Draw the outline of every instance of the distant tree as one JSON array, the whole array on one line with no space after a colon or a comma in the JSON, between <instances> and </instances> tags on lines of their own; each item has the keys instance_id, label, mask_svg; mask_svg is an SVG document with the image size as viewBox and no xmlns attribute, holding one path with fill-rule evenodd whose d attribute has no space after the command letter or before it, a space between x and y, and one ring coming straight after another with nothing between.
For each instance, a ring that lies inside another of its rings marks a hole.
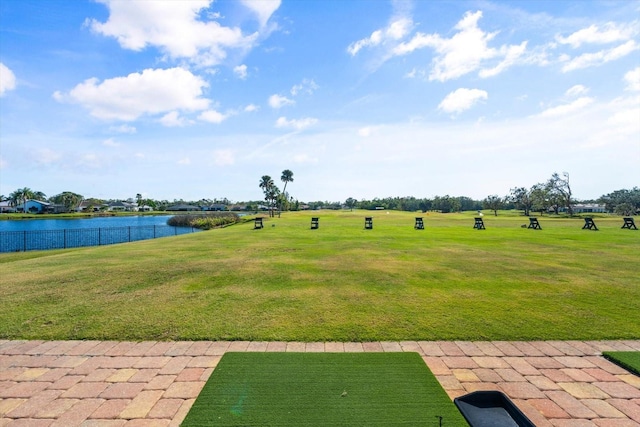
<instances>
[{"instance_id":1,"label":"distant tree","mask_svg":"<svg viewBox=\"0 0 640 427\"><path fill-rule=\"evenodd\" d=\"M616 204L614 211L615 214L623 216L630 216L636 214L636 207L630 203L621 203L617 205Z\"/></svg>"},{"instance_id":2,"label":"distant tree","mask_svg":"<svg viewBox=\"0 0 640 427\"><path fill-rule=\"evenodd\" d=\"M483 202L484 207L493 211L495 216L497 216L497 211L503 207L504 202L502 198L496 195L491 195L486 197Z\"/></svg>"},{"instance_id":3,"label":"distant tree","mask_svg":"<svg viewBox=\"0 0 640 427\"><path fill-rule=\"evenodd\" d=\"M357 203L357 200L351 197L350 197L346 199L345 204L352 212L353 210Z\"/></svg>"},{"instance_id":4,"label":"distant tree","mask_svg":"<svg viewBox=\"0 0 640 427\"><path fill-rule=\"evenodd\" d=\"M136 201L138 208L141 208L143 206L142 203L142 195L139 193L137 193L136 196Z\"/></svg>"},{"instance_id":5,"label":"distant tree","mask_svg":"<svg viewBox=\"0 0 640 427\"><path fill-rule=\"evenodd\" d=\"M517 188L512 188L508 197L508 200L514 203L516 207L523 210L525 216L529 216L533 203L531 196L531 191L523 187Z\"/></svg>"},{"instance_id":6,"label":"distant tree","mask_svg":"<svg viewBox=\"0 0 640 427\"><path fill-rule=\"evenodd\" d=\"M636 187L630 190L624 189L615 191L611 193L601 196L598 201L605 204L606 208L609 212L615 212L618 205L627 204L633 206L633 214L637 213L640 209L640 188Z\"/></svg>"},{"instance_id":7,"label":"distant tree","mask_svg":"<svg viewBox=\"0 0 640 427\"><path fill-rule=\"evenodd\" d=\"M259 187L263 190L268 207L270 216L274 216L273 207L274 209L277 198L280 192L273 180L269 175L265 175L261 177Z\"/></svg>"},{"instance_id":8,"label":"distant tree","mask_svg":"<svg viewBox=\"0 0 640 427\"><path fill-rule=\"evenodd\" d=\"M82 201L84 196L68 191L66 191L51 197L50 200L51 202L56 204L63 205L68 212L76 210Z\"/></svg>"},{"instance_id":9,"label":"distant tree","mask_svg":"<svg viewBox=\"0 0 640 427\"><path fill-rule=\"evenodd\" d=\"M541 215L550 208L551 204L548 190L546 184L538 183L533 186L530 190L530 196L532 204L532 210L539 212Z\"/></svg>"},{"instance_id":10,"label":"distant tree","mask_svg":"<svg viewBox=\"0 0 640 427\"><path fill-rule=\"evenodd\" d=\"M547 183L547 185L557 214L560 206L564 207L569 215L573 215L572 201L572 193L569 178L569 173L563 171L562 178L558 173L554 173Z\"/></svg>"},{"instance_id":11,"label":"distant tree","mask_svg":"<svg viewBox=\"0 0 640 427\"><path fill-rule=\"evenodd\" d=\"M9 198L13 206L16 206L22 203L24 209L27 201L35 198L35 192L28 187L24 187L24 188L16 190L9 195Z\"/></svg>"},{"instance_id":12,"label":"distant tree","mask_svg":"<svg viewBox=\"0 0 640 427\"><path fill-rule=\"evenodd\" d=\"M286 188L288 183L294 181L293 176L293 172L288 169L283 170L283 171L281 175L281 181L284 182L284 186L282 192L282 197L280 198L279 211L279 217L284 204L288 204L288 196L286 192Z\"/></svg>"}]
</instances>

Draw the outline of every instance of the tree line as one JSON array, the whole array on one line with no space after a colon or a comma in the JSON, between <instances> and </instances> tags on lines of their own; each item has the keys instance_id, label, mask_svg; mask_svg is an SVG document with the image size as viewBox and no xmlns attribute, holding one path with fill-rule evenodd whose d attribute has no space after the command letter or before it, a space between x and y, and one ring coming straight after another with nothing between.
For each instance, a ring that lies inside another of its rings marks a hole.
<instances>
[{"instance_id":1,"label":"tree line","mask_svg":"<svg viewBox=\"0 0 640 427\"><path fill-rule=\"evenodd\" d=\"M547 181L528 187L513 187L506 196L490 195L481 201L463 196L436 196L432 198L400 197L392 197L357 200L351 197L342 202L319 201L301 202L290 195L287 191L287 184L294 181L293 172L286 168L281 174L280 181L284 184L281 192L270 175L263 175L259 182L259 188L263 191L264 201L237 202L248 210L256 211L265 204L271 215L289 210L312 209L363 209L368 210L383 209L409 211L438 211L443 213L481 210L485 209L492 210L496 216L499 209L520 209L527 217L533 212L552 212L557 214L563 211L572 216L575 202L568 173L554 173ZM104 200L84 197L68 190L48 198L44 193L26 187L15 190L7 197L0 195L0 202L7 201L13 206L23 205L29 200L37 200L64 206L68 212L77 210L81 202L91 211L93 206L99 209L105 204ZM634 187L630 189L621 189L601 196L597 199L581 201L604 204L608 212L627 216L640 214L640 188ZM157 211L165 211L170 205L185 204L200 206L223 205L228 207L232 204L227 198L192 201L177 200L169 201L144 198L138 193L135 198L137 206L148 206ZM134 197L127 200L133 203Z\"/></svg>"}]
</instances>

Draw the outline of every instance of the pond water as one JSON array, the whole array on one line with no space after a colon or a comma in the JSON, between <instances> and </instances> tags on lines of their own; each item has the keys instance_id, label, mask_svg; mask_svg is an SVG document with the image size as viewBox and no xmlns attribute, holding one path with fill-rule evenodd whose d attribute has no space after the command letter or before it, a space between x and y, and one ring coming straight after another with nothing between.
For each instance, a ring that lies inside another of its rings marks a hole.
<instances>
[{"instance_id":1,"label":"pond water","mask_svg":"<svg viewBox=\"0 0 640 427\"><path fill-rule=\"evenodd\" d=\"M166 224L171 215L153 216L100 217L79 219L42 219L0 220L0 252L9 252L69 248L76 247L105 245L172 236L200 231L192 227L174 227Z\"/></svg>"},{"instance_id":2,"label":"pond water","mask_svg":"<svg viewBox=\"0 0 640 427\"><path fill-rule=\"evenodd\" d=\"M174 215L148 216L129 216L107 217L78 218L42 219L4 220L0 220L0 232L9 231L29 231L52 230L95 228L128 227L167 225L167 220Z\"/></svg>"}]
</instances>

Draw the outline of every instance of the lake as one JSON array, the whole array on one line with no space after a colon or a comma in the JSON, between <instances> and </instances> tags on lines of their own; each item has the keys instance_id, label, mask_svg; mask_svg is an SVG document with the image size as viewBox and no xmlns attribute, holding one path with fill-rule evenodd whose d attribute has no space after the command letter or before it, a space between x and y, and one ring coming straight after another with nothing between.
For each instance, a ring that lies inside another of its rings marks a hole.
<instances>
[{"instance_id":1,"label":"lake","mask_svg":"<svg viewBox=\"0 0 640 427\"><path fill-rule=\"evenodd\" d=\"M0 252L9 252L35 250L55 249L123 243L195 232L200 230L189 227L175 227L167 225L167 220L173 215L162 215L158 216L136 216L102 217L71 219L67 218L49 219L0 220Z\"/></svg>"},{"instance_id":2,"label":"lake","mask_svg":"<svg viewBox=\"0 0 640 427\"><path fill-rule=\"evenodd\" d=\"M106 217L77 218L43 219L5 220L0 220L0 232L7 231L21 231L52 230L92 228L127 227L142 226L167 225L167 220L174 215L168 215L150 216L128 216Z\"/></svg>"}]
</instances>

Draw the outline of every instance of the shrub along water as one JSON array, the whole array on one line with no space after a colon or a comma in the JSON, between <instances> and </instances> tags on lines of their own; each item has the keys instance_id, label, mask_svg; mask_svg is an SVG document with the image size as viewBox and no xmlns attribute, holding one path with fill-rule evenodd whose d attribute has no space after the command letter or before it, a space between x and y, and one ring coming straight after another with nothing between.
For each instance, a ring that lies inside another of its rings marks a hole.
<instances>
[{"instance_id":1,"label":"shrub along water","mask_svg":"<svg viewBox=\"0 0 640 427\"><path fill-rule=\"evenodd\" d=\"M209 212L211 213L199 214L191 214L177 215L171 218L167 222L168 225L180 227L192 227L206 230L214 228L222 227L240 222L240 217L238 214L230 212Z\"/></svg>"}]
</instances>

